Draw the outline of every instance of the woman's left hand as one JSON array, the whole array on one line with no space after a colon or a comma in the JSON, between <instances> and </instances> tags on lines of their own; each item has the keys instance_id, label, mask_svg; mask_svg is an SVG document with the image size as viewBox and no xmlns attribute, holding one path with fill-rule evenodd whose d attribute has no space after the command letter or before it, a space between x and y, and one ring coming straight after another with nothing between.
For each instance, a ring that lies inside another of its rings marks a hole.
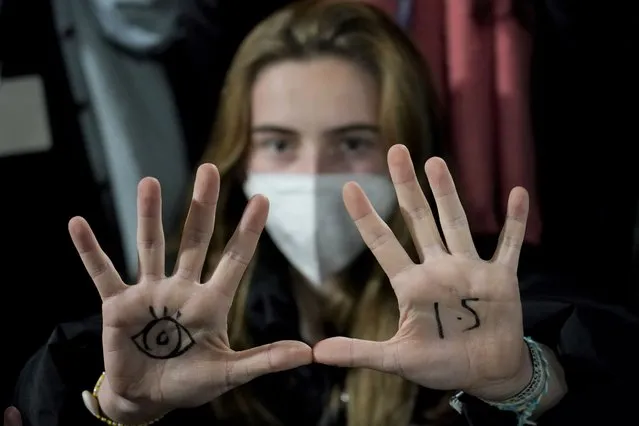
<instances>
[{"instance_id":1,"label":"woman's left hand","mask_svg":"<svg viewBox=\"0 0 639 426\"><path fill-rule=\"evenodd\" d=\"M344 189L345 205L366 243L388 276L397 297L400 313L399 328L394 337L382 343L341 337L329 338L318 343L314 349L315 361L328 365L369 368L399 375L424 387L445 390L461 390L485 399L496 400L508 398L523 389L531 379L532 369L528 348L523 339L522 313L516 272L525 231L528 208L528 194L523 188L513 188L508 202L507 217L495 254L489 262L480 259L473 243L466 217L451 176L444 161L439 158L430 158L424 167L435 198L446 245L442 242L431 210L416 177L408 150L404 146L396 145L389 150L388 159L390 174L395 186L400 209L407 224L420 257L420 263L414 263L387 225L377 214L361 188L355 183L348 183Z\"/></svg>"}]
</instances>

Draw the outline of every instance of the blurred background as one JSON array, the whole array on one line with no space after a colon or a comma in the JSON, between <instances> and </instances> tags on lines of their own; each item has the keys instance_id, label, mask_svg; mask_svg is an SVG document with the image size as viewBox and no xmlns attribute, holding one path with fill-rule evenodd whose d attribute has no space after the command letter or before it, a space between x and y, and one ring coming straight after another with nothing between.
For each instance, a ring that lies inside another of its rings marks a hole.
<instances>
[{"instance_id":1,"label":"blurred background","mask_svg":"<svg viewBox=\"0 0 639 426\"><path fill-rule=\"evenodd\" d=\"M0 395L3 408L8 404L17 375L29 356L45 342L56 324L100 312L100 300L67 235L67 221L78 214L89 220L101 244L121 272L129 278L136 274L135 231L135 197L137 181L148 174L160 179L163 189L165 230L177 232L193 174L208 140L224 75L238 45L256 23L292 0L151 0L0 0L0 223L2 247L0 285L3 366L0 370ZM529 167L534 170L541 233L532 250L538 266L553 272L578 277L577 283L597 298L635 307L639 288L639 165L637 121L637 29L639 25L635 2L610 1L530 0L525 2L533 19L528 25L532 50L526 73L529 77L529 107L533 141ZM413 37L419 37L418 7L443 0L373 0L396 17ZM484 232L477 237L490 248L498 235ZM471 166L458 157L454 162L461 171ZM491 0L479 0L476 4L490 4Z\"/></svg>"}]
</instances>

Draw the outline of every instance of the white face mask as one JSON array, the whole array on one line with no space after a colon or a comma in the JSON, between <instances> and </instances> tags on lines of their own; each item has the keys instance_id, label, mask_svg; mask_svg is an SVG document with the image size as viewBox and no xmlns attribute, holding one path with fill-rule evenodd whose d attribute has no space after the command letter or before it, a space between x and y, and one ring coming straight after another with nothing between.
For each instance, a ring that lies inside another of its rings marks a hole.
<instances>
[{"instance_id":1,"label":"white face mask","mask_svg":"<svg viewBox=\"0 0 639 426\"><path fill-rule=\"evenodd\" d=\"M274 243L293 266L314 285L319 286L329 277L345 268L365 249L365 245L343 202L342 189L347 182L355 181L362 187L379 215L384 219L388 219L395 209L396 197L392 183L388 177L374 174L277 174L250 174L244 185L245 194L249 197L259 194L265 195L270 201L270 209L266 225L266 229Z\"/></svg>"}]
</instances>

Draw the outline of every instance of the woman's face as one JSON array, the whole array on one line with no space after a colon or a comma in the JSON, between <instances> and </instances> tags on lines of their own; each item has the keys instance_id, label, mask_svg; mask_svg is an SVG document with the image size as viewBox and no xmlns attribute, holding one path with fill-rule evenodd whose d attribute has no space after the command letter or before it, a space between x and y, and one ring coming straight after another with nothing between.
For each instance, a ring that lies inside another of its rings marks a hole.
<instances>
[{"instance_id":1,"label":"woman's face","mask_svg":"<svg viewBox=\"0 0 639 426\"><path fill-rule=\"evenodd\" d=\"M368 173L387 174L385 157L388 141L381 140L378 122L378 95L374 79L356 65L342 59L326 57L305 61L285 61L269 66L259 73L252 90L252 117L251 128L252 140L248 163L248 173L297 173L316 174L339 173Z\"/></svg>"}]
</instances>

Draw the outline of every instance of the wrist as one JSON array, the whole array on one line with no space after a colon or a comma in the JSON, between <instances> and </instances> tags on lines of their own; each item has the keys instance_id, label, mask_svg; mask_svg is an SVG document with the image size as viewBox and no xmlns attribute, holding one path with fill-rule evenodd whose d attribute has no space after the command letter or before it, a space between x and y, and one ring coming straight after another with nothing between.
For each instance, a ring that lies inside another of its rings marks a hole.
<instances>
[{"instance_id":1,"label":"wrist","mask_svg":"<svg viewBox=\"0 0 639 426\"><path fill-rule=\"evenodd\" d=\"M496 383L477 389L466 392L469 394L484 400L498 402L507 400L523 391L532 380L534 371L531 355L528 345L524 343L521 348L518 366L514 371L505 378Z\"/></svg>"},{"instance_id":2,"label":"wrist","mask_svg":"<svg viewBox=\"0 0 639 426\"><path fill-rule=\"evenodd\" d=\"M541 345L530 338L525 336L524 340L528 349L528 357L523 357L520 366L510 380L503 380L496 386L482 388L479 392L472 393L485 403L498 409L515 413L519 425L530 424L532 419L538 416L557 402L565 392L559 393L558 397L553 397L553 375L550 358L553 357ZM460 398L464 392L459 392L450 401L451 406L460 413L463 408ZM527 384L521 389L522 383Z\"/></svg>"},{"instance_id":3,"label":"wrist","mask_svg":"<svg viewBox=\"0 0 639 426\"><path fill-rule=\"evenodd\" d=\"M106 376L103 381L97 392L96 397L101 411L105 416L114 421L120 423L137 425L138 424L145 424L161 417L166 414L169 410L160 408L157 404L147 403L139 403L128 400L118 395L112 391L110 385Z\"/></svg>"}]
</instances>

